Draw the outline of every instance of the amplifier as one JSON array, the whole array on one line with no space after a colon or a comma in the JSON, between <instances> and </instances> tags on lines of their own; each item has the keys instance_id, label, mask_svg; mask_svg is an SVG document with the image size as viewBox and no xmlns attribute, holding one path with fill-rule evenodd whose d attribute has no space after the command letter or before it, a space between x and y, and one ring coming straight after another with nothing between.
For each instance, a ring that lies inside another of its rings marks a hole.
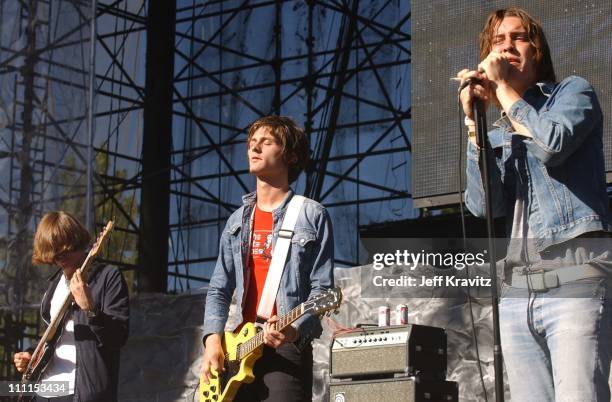
<instances>
[{"instance_id":1,"label":"amplifier","mask_svg":"<svg viewBox=\"0 0 612 402\"><path fill-rule=\"evenodd\" d=\"M445 329L418 325L399 325L401 326L377 327L358 330L335 336L331 345L330 358L330 377L335 378L357 378L362 377L404 375L418 375L423 378L444 380L446 378L447 350L446 334Z\"/></svg>"},{"instance_id":2,"label":"amplifier","mask_svg":"<svg viewBox=\"0 0 612 402\"><path fill-rule=\"evenodd\" d=\"M437 380L433 381L429 381L418 379L411 377L395 378L361 381L333 382L329 384L329 402L449 402L458 402L458 386L456 382Z\"/></svg>"}]
</instances>

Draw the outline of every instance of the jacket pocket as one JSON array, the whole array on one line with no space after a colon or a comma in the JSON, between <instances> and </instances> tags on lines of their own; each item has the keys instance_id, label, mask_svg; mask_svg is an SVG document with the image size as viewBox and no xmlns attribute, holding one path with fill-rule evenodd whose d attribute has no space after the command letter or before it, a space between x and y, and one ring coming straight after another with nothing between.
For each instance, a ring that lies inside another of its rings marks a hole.
<instances>
[{"instance_id":1,"label":"jacket pocket","mask_svg":"<svg viewBox=\"0 0 612 402\"><path fill-rule=\"evenodd\" d=\"M226 229L226 235L228 236L232 251L233 254L240 253L241 249L241 223L237 223Z\"/></svg>"},{"instance_id":2,"label":"jacket pocket","mask_svg":"<svg viewBox=\"0 0 612 402\"><path fill-rule=\"evenodd\" d=\"M298 228L295 231L291 240L292 244L295 245L297 244L305 249L312 241L313 243L316 239L316 235L313 230L309 229Z\"/></svg>"},{"instance_id":3,"label":"jacket pocket","mask_svg":"<svg viewBox=\"0 0 612 402\"><path fill-rule=\"evenodd\" d=\"M230 228L226 229L228 235L233 236L237 235L238 232L241 227L241 223L237 223L233 225Z\"/></svg>"},{"instance_id":4,"label":"jacket pocket","mask_svg":"<svg viewBox=\"0 0 612 402\"><path fill-rule=\"evenodd\" d=\"M291 266L296 267L293 271L295 276L294 281L295 286L301 300L304 300L310 292L310 285L309 278L313 263L314 253L314 249L316 242L316 234L313 230L304 228L296 228L291 241Z\"/></svg>"}]
</instances>

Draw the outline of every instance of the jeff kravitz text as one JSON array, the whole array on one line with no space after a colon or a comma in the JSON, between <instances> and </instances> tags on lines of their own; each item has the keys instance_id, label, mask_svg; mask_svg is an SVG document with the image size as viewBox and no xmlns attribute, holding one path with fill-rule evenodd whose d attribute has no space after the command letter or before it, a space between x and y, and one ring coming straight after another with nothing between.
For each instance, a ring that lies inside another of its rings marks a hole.
<instances>
[{"instance_id":1,"label":"jeff kravitz text","mask_svg":"<svg viewBox=\"0 0 612 402\"><path fill-rule=\"evenodd\" d=\"M471 278L462 278L452 275L448 276L440 275L430 277L423 275L420 278L403 275L396 277L385 277L381 275L377 275L373 277L373 284L378 287L440 287L444 286L449 287L491 287L491 279L478 276Z\"/></svg>"}]
</instances>

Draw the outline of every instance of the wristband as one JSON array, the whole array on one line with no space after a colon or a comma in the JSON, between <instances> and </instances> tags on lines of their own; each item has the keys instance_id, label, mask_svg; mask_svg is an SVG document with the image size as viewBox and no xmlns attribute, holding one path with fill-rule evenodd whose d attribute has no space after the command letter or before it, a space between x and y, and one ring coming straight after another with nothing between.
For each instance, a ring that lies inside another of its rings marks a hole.
<instances>
[{"instance_id":1,"label":"wristband","mask_svg":"<svg viewBox=\"0 0 612 402\"><path fill-rule=\"evenodd\" d=\"M476 123L471 119L469 117L465 116L464 120L464 124L469 128L470 127L475 127Z\"/></svg>"}]
</instances>

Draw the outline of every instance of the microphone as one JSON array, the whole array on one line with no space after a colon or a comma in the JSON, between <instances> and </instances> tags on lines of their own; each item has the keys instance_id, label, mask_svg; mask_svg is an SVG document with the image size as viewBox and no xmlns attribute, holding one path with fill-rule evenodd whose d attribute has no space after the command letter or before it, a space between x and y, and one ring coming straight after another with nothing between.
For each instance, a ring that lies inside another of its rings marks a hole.
<instances>
[{"instance_id":1,"label":"microphone","mask_svg":"<svg viewBox=\"0 0 612 402\"><path fill-rule=\"evenodd\" d=\"M458 92L460 92L466 87L473 84L482 84L482 80L475 77L471 77L467 79L459 86ZM484 73L484 69L483 68L479 66L477 70L479 74L480 73ZM451 80L456 81L460 81L461 79L457 77L451 77Z\"/></svg>"},{"instance_id":2,"label":"microphone","mask_svg":"<svg viewBox=\"0 0 612 402\"><path fill-rule=\"evenodd\" d=\"M466 87L473 84L481 84L483 80L473 77L466 79L461 85L459 89L459 93L460 92Z\"/></svg>"}]
</instances>

